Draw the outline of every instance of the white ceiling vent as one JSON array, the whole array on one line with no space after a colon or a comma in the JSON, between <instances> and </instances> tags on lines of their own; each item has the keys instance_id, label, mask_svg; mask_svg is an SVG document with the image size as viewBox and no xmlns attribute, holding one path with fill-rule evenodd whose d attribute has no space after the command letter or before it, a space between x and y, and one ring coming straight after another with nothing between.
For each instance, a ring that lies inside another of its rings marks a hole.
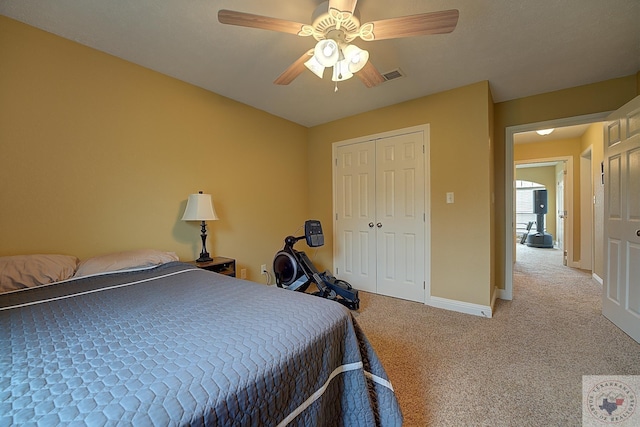
<instances>
[{"instance_id":1,"label":"white ceiling vent","mask_svg":"<svg viewBox=\"0 0 640 427\"><path fill-rule=\"evenodd\" d=\"M382 73L383 78L387 81L393 80L405 77L405 74L398 68L393 70L392 70L385 73Z\"/></svg>"}]
</instances>

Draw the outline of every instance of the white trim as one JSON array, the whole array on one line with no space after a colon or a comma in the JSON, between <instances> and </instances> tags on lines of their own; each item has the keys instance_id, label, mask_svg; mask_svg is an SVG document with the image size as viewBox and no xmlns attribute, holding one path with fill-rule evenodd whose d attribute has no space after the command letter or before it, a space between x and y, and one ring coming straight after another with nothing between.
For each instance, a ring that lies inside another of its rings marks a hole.
<instances>
[{"instance_id":1,"label":"white trim","mask_svg":"<svg viewBox=\"0 0 640 427\"><path fill-rule=\"evenodd\" d=\"M163 264L153 264L155 265L140 267L136 267L119 270L113 270L95 273L86 275L78 276L74 276L67 279L49 283L42 284L26 288L22 288L9 291L2 294L16 293L25 291L30 289L43 288L49 286L55 286L69 282L86 278L101 276L106 275L122 273L143 271L152 269L158 267Z\"/></svg>"},{"instance_id":2,"label":"white trim","mask_svg":"<svg viewBox=\"0 0 640 427\"><path fill-rule=\"evenodd\" d=\"M507 292L503 289L498 289L500 288L496 289L496 297L497 299L506 300L510 300L512 299L511 294L507 294Z\"/></svg>"},{"instance_id":3,"label":"white trim","mask_svg":"<svg viewBox=\"0 0 640 427\"><path fill-rule=\"evenodd\" d=\"M603 279L599 277L596 273L592 273L592 278L602 286L603 284Z\"/></svg>"},{"instance_id":4,"label":"white trim","mask_svg":"<svg viewBox=\"0 0 640 427\"><path fill-rule=\"evenodd\" d=\"M579 268L590 271L594 270L594 201L593 156L593 145L589 145L580 155L580 211L581 215L580 230L580 259Z\"/></svg>"},{"instance_id":5,"label":"white trim","mask_svg":"<svg viewBox=\"0 0 640 427\"><path fill-rule=\"evenodd\" d=\"M371 380L372 381L389 389L392 391L394 391L392 384L387 380L383 378L373 374L367 371L364 371L365 376Z\"/></svg>"},{"instance_id":6,"label":"white trim","mask_svg":"<svg viewBox=\"0 0 640 427\"><path fill-rule=\"evenodd\" d=\"M139 280L95 289L73 293L71 294L34 301L5 307L0 307L0 311L16 308L24 307L54 301L100 292L107 290L125 287L164 278L191 271L206 271L195 267L194 269L187 269L169 273L162 275ZM81 276L85 278L90 276Z\"/></svg>"},{"instance_id":7,"label":"white trim","mask_svg":"<svg viewBox=\"0 0 640 427\"><path fill-rule=\"evenodd\" d=\"M513 235L513 215L514 203L513 199L514 167L513 151L514 139L514 134L527 131L531 131L542 128L559 127L590 123L600 121L604 121L609 114L608 112L580 116L514 126L505 127L505 189L505 233L504 240L505 248L504 285L505 289L501 290L502 299L511 300L513 297L513 253L515 242Z\"/></svg>"},{"instance_id":8,"label":"white trim","mask_svg":"<svg viewBox=\"0 0 640 427\"><path fill-rule=\"evenodd\" d=\"M306 400L286 417L285 419L278 424L278 427L282 427L286 426L318 399L323 395L332 379L338 375L345 372L363 369L363 364L364 363L360 361L339 366L333 370L324 384ZM393 388L390 382L365 370L363 370L365 376L372 381L389 389L393 392Z\"/></svg>"},{"instance_id":9,"label":"white trim","mask_svg":"<svg viewBox=\"0 0 640 427\"><path fill-rule=\"evenodd\" d=\"M492 318L492 310L491 306L486 306L477 304L454 300L434 296L428 299L427 304L432 307L444 309L488 318Z\"/></svg>"}]
</instances>

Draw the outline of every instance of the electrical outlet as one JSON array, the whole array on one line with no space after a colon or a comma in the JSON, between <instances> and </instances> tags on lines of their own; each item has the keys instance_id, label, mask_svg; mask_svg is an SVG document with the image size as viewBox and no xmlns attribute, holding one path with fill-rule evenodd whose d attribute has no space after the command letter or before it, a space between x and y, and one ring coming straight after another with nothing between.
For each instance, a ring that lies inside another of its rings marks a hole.
<instances>
[{"instance_id":1,"label":"electrical outlet","mask_svg":"<svg viewBox=\"0 0 640 427\"><path fill-rule=\"evenodd\" d=\"M267 269L266 264L262 264L260 270L261 274L265 274L267 273Z\"/></svg>"},{"instance_id":2,"label":"electrical outlet","mask_svg":"<svg viewBox=\"0 0 640 427\"><path fill-rule=\"evenodd\" d=\"M246 268L242 268L240 271L240 278L242 279L246 279L247 275L247 273Z\"/></svg>"}]
</instances>

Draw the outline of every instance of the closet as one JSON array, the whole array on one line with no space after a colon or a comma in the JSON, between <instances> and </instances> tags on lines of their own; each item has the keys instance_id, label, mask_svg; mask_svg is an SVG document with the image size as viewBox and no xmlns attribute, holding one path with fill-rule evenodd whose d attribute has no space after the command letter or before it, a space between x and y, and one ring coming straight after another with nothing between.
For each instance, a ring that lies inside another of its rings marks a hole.
<instances>
[{"instance_id":1,"label":"closet","mask_svg":"<svg viewBox=\"0 0 640 427\"><path fill-rule=\"evenodd\" d=\"M410 132L406 130L367 139L345 141L334 144L334 269L338 278L348 281L356 289L425 303L426 276L428 269L427 244L427 223L425 166L427 155L428 126L422 126L419 130Z\"/></svg>"}]
</instances>

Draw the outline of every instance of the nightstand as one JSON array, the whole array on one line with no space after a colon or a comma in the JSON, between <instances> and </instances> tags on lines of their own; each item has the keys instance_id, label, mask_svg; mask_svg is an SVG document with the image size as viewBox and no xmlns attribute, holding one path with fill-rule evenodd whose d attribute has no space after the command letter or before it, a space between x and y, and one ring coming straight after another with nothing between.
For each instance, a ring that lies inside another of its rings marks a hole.
<instances>
[{"instance_id":1,"label":"nightstand","mask_svg":"<svg viewBox=\"0 0 640 427\"><path fill-rule=\"evenodd\" d=\"M237 276L236 275L236 263L235 259L228 258L224 257L213 257L213 261L203 262L197 262L193 261L189 263L200 268L233 277Z\"/></svg>"}]
</instances>

